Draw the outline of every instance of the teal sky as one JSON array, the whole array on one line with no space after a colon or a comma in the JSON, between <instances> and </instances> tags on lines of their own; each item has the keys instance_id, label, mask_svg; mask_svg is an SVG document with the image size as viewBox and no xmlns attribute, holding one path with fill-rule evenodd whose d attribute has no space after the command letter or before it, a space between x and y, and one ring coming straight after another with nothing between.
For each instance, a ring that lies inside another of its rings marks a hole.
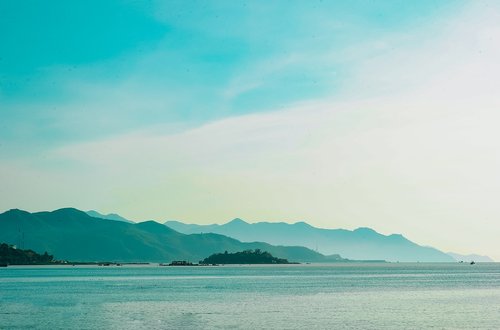
<instances>
[{"instance_id":1,"label":"teal sky","mask_svg":"<svg viewBox=\"0 0 500 330\"><path fill-rule=\"evenodd\" d=\"M2 1L0 78L2 103L6 105L2 138L10 140L35 140L39 143L59 143L63 141L120 133L160 123L198 125L211 120L254 112L271 111L308 99L336 95L355 64L354 60L340 54L348 48L399 29L408 29L454 9L443 1L422 1L410 5L405 1L376 2L372 1L276 1L269 3L262 1L105 1L53 1L49 5L42 1ZM136 104L113 104L122 93L131 98L137 96ZM76 122L66 117L85 117Z\"/></svg>"},{"instance_id":2,"label":"teal sky","mask_svg":"<svg viewBox=\"0 0 500 330\"><path fill-rule=\"evenodd\" d=\"M500 8L495 1L49 1L0 1L0 209L20 208L35 211L69 206L118 213L134 219L175 219L201 223L224 222L237 216L252 221L307 221L318 226L352 228L368 226L385 233L400 232L420 243L464 253L486 253L500 259L493 233L500 234L500 209L493 197L500 191L497 169L500 136L496 131L499 80ZM469 238L472 231L482 238L480 243Z\"/></svg>"}]
</instances>

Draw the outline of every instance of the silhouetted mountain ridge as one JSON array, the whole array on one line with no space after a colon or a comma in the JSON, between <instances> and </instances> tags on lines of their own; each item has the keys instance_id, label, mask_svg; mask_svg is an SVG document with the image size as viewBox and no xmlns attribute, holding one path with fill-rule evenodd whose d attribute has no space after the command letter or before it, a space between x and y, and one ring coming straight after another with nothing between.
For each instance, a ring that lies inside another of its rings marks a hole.
<instances>
[{"instance_id":1,"label":"silhouetted mountain ridge","mask_svg":"<svg viewBox=\"0 0 500 330\"><path fill-rule=\"evenodd\" d=\"M152 221L147 221L135 224L92 217L85 212L72 208L65 208L49 212L41 212L31 213L20 210L10 210L0 215L0 242L13 244L37 251L46 251L51 254L57 259L64 259L74 261L113 261L136 262L165 262L175 260L185 260L198 261L214 253L226 251L233 252L258 249L269 252L278 257L296 261L322 262L343 260L338 256L331 256L327 257L309 249L297 246L275 246L262 242L243 243L235 239L218 234L183 234L165 225Z\"/></svg>"},{"instance_id":2,"label":"silhouetted mountain ridge","mask_svg":"<svg viewBox=\"0 0 500 330\"><path fill-rule=\"evenodd\" d=\"M448 254L431 247L421 246L407 239L400 234L383 235L368 227L361 227L354 230L316 228L303 221L292 224L281 222L261 222L250 224L238 218L222 225L215 224L209 225L184 224L178 221L166 221L166 225L180 232L188 234L190 233L211 232L229 236L245 242L249 242L257 240L266 242L271 244L304 246L318 251L325 254L337 253L349 259L360 260L381 260L414 262L418 261L445 262L455 261Z\"/></svg>"}]
</instances>

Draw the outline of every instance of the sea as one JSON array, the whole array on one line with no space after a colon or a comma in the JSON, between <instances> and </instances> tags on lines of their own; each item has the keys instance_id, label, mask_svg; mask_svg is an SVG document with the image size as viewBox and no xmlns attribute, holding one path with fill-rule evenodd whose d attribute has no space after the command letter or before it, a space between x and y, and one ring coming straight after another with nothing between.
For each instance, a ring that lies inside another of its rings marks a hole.
<instances>
[{"instance_id":1,"label":"sea","mask_svg":"<svg viewBox=\"0 0 500 330\"><path fill-rule=\"evenodd\" d=\"M465 263L336 263L329 264L271 265L260 266L250 265L197 267L162 267L158 265L88 266L11 266L0 269L0 329L500 329L500 263L479 263L472 265Z\"/></svg>"}]
</instances>

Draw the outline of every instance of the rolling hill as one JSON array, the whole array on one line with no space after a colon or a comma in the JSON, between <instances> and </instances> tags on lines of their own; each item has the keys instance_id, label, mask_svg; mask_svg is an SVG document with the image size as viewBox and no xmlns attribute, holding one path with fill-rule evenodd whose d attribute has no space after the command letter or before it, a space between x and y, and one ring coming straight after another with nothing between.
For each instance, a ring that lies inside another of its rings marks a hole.
<instances>
[{"instance_id":1,"label":"rolling hill","mask_svg":"<svg viewBox=\"0 0 500 330\"><path fill-rule=\"evenodd\" d=\"M43 212L31 213L16 209L0 214L0 242L17 245L21 248L47 252L60 260L83 261L157 262L165 262L182 259L196 262L214 253L227 251L232 252L253 249L259 249L270 252L277 257L293 261L316 262L338 261L342 260L338 255L326 256L306 248L298 246L273 246L269 244L256 242L250 243L243 243L235 239L218 234L211 233L203 234L182 234L166 226L153 221L142 222L137 224L91 217L85 212L71 208L65 208L50 212Z\"/></svg>"}]
</instances>

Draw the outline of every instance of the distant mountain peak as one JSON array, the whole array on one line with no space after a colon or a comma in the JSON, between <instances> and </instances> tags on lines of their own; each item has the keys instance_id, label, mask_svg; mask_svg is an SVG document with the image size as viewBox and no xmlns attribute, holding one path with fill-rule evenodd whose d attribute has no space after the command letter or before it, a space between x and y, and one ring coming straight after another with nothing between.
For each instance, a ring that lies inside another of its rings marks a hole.
<instances>
[{"instance_id":1,"label":"distant mountain peak","mask_svg":"<svg viewBox=\"0 0 500 330\"><path fill-rule=\"evenodd\" d=\"M11 209L3 213L3 215L10 217L14 217L19 218L24 217L31 216L31 213L28 212L20 209L14 208L16 209Z\"/></svg>"},{"instance_id":2,"label":"distant mountain peak","mask_svg":"<svg viewBox=\"0 0 500 330\"><path fill-rule=\"evenodd\" d=\"M73 207L62 207L64 208L60 208L53 211L51 212L74 212L85 213L85 212Z\"/></svg>"},{"instance_id":3,"label":"distant mountain peak","mask_svg":"<svg viewBox=\"0 0 500 330\"><path fill-rule=\"evenodd\" d=\"M356 229L355 228L354 232L363 233L368 233L379 234L376 231L371 228L367 227L360 227Z\"/></svg>"},{"instance_id":4,"label":"distant mountain peak","mask_svg":"<svg viewBox=\"0 0 500 330\"><path fill-rule=\"evenodd\" d=\"M292 225L298 226L310 228L314 228L311 225L304 221L300 221L296 222Z\"/></svg>"},{"instance_id":5,"label":"distant mountain peak","mask_svg":"<svg viewBox=\"0 0 500 330\"><path fill-rule=\"evenodd\" d=\"M173 224L184 224L183 222L176 220L166 220L164 223L164 225Z\"/></svg>"},{"instance_id":6,"label":"distant mountain peak","mask_svg":"<svg viewBox=\"0 0 500 330\"><path fill-rule=\"evenodd\" d=\"M157 222L153 220L148 220L135 224L138 228L142 228L147 230L150 231L160 232L169 233L177 233L175 230L163 224Z\"/></svg>"},{"instance_id":7,"label":"distant mountain peak","mask_svg":"<svg viewBox=\"0 0 500 330\"><path fill-rule=\"evenodd\" d=\"M16 208L12 209L11 209L5 212L5 213L18 214L16 213L21 214L29 214L29 212Z\"/></svg>"},{"instance_id":8,"label":"distant mountain peak","mask_svg":"<svg viewBox=\"0 0 500 330\"><path fill-rule=\"evenodd\" d=\"M249 224L243 220L239 218L236 218L234 219L227 223L227 224L238 225L242 225Z\"/></svg>"},{"instance_id":9,"label":"distant mountain peak","mask_svg":"<svg viewBox=\"0 0 500 330\"><path fill-rule=\"evenodd\" d=\"M407 239L401 234L392 234L388 236L396 239Z\"/></svg>"},{"instance_id":10,"label":"distant mountain peak","mask_svg":"<svg viewBox=\"0 0 500 330\"><path fill-rule=\"evenodd\" d=\"M76 215L83 216L81 215L87 216L89 215L85 212L75 208L71 207L67 207L65 208L61 208L53 211L50 213L61 214L72 215Z\"/></svg>"},{"instance_id":11,"label":"distant mountain peak","mask_svg":"<svg viewBox=\"0 0 500 330\"><path fill-rule=\"evenodd\" d=\"M98 218L109 220L121 221L129 223L134 223L134 222L123 217L118 214L115 213L103 214L97 211L93 210L90 210L86 212L89 216L93 217Z\"/></svg>"}]
</instances>

